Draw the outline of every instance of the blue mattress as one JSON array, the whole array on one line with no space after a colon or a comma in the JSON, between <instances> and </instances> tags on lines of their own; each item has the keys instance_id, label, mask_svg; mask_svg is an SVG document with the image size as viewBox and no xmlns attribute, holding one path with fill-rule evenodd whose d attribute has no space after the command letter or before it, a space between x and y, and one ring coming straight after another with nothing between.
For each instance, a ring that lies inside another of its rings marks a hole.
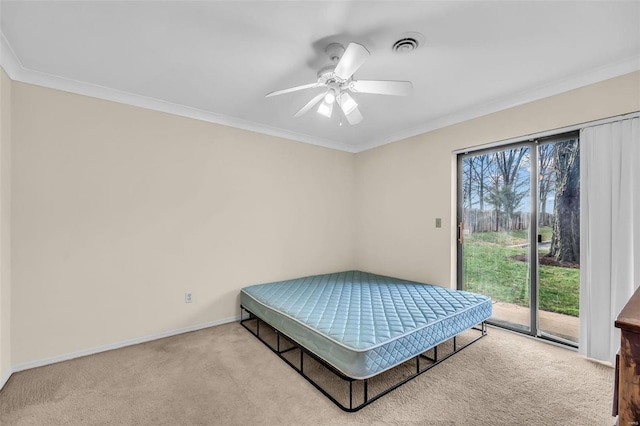
<instances>
[{"instance_id":1,"label":"blue mattress","mask_svg":"<svg viewBox=\"0 0 640 426\"><path fill-rule=\"evenodd\" d=\"M290 337L347 376L356 379L369 378L414 357L489 318L492 313L491 299L487 296L357 271L350 271L250 286L241 289L241 304L250 312Z\"/></svg>"}]
</instances>

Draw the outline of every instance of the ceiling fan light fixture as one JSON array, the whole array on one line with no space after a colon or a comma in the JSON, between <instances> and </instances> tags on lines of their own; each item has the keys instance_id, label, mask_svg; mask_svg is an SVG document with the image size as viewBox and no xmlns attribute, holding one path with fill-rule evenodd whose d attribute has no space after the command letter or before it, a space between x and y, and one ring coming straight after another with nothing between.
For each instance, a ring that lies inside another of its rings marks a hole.
<instances>
[{"instance_id":1,"label":"ceiling fan light fixture","mask_svg":"<svg viewBox=\"0 0 640 426\"><path fill-rule=\"evenodd\" d=\"M327 104L332 104L335 102L336 98L336 94L334 90L332 89L328 91L327 92L324 98L324 102L329 103Z\"/></svg>"},{"instance_id":2,"label":"ceiling fan light fixture","mask_svg":"<svg viewBox=\"0 0 640 426\"><path fill-rule=\"evenodd\" d=\"M317 112L321 115L330 118L332 114L333 107L333 103L328 103L325 101L323 101L318 108Z\"/></svg>"},{"instance_id":3,"label":"ceiling fan light fixture","mask_svg":"<svg viewBox=\"0 0 640 426\"><path fill-rule=\"evenodd\" d=\"M348 115L355 110L358 106L358 105L352 97L347 93L342 93L340 99L340 105L345 115Z\"/></svg>"},{"instance_id":4,"label":"ceiling fan light fixture","mask_svg":"<svg viewBox=\"0 0 640 426\"><path fill-rule=\"evenodd\" d=\"M341 111L340 117L344 116L351 126L362 122L363 118L362 114L358 108L358 104L346 91L384 95L405 96L410 94L413 85L408 81L382 80L354 80L354 74L364 63L371 54L366 47L361 44L350 42L346 49L341 45L334 43L327 46L326 52L333 63L319 70L317 74L317 82L275 91L267 94L266 98L312 88L325 87L326 91L318 93L297 112L293 117L299 117L317 106L317 113L331 119L335 103ZM401 43L407 40L401 39Z\"/></svg>"}]
</instances>

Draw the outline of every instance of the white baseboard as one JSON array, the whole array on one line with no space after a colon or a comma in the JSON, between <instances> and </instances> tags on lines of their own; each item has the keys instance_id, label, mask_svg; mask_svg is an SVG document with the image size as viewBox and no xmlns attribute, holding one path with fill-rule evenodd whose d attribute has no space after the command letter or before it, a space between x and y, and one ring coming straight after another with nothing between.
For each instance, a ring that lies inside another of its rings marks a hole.
<instances>
[{"instance_id":1,"label":"white baseboard","mask_svg":"<svg viewBox=\"0 0 640 426\"><path fill-rule=\"evenodd\" d=\"M2 390L9 379L13 372L13 369L10 367L6 373L1 377L0 378L0 390Z\"/></svg>"},{"instance_id":2,"label":"white baseboard","mask_svg":"<svg viewBox=\"0 0 640 426\"><path fill-rule=\"evenodd\" d=\"M34 361L29 362L12 366L6 376L0 380L0 390L12 373L52 364L98 353L160 339L176 335L199 330L215 326L229 323L241 320L240 315L210 322L173 330L163 332L127 340L92 348Z\"/></svg>"}]
</instances>

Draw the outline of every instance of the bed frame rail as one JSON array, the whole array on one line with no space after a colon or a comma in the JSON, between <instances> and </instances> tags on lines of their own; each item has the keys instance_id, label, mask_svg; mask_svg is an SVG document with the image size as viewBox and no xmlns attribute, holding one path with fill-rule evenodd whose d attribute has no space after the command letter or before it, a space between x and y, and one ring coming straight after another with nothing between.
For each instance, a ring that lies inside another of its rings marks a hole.
<instances>
[{"instance_id":1,"label":"bed frame rail","mask_svg":"<svg viewBox=\"0 0 640 426\"><path fill-rule=\"evenodd\" d=\"M348 412L354 412L359 410L441 363L456 353L461 351L487 334L486 322L483 322L470 329L481 332L477 336L460 344L458 337L465 332L424 352L401 364L368 379L355 379L345 375L288 336L273 327L258 317L241 305L241 325L257 338L304 378L341 409ZM322 371L330 371L333 376L328 378ZM444 347L445 353L441 350L439 355L438 346Z\"/></svg>"}]
</instances>

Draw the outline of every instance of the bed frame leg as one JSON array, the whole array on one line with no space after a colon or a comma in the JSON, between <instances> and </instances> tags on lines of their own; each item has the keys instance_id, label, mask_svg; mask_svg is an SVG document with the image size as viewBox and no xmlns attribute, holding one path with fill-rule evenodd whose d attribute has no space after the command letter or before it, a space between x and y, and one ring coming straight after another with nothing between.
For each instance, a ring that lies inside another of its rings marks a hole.
<instances>
[{"instance_id":1,"label":"bed frame leg","mask_svg":"<svg viewBox=\"0 0 640 426\"><path fill-rule=\"evenodd\" d=\"M351 379L349 382L349 409L352 410L353 408L353 382Z\"/></svg>"}]
</instances>

